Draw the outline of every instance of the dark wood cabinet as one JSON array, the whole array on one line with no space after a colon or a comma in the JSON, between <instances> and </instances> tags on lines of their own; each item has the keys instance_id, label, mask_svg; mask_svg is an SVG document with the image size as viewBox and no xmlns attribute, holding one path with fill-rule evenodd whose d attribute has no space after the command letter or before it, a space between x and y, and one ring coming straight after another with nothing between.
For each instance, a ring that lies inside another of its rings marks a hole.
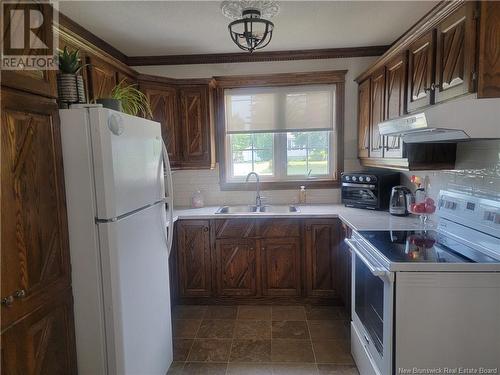
<instances>
[{"instance_id":1,"label":"dark wood cabinet","mask_svg":"<svg viewBox=\"0 0 500 375\"><path fill-rule=\"evenodd\" d=\"M179 222L177 231L178 247L177 252L178 260L179 292L181 297L207 297L211 295L212 284L211 279L212 272L211 259L209 225L209 220L189 220Z\"/></svg>"},{"instance_id":2,"label":"dark wood cabinet","mask_svg":"<svg viewBox=\"0 0 500 375\"><path fill-rule=\"evenodd\" d=\"M431 30L416 40L408 49L408 84L407 107L410 112L416 110L434 103L435 86L434 82L435 72L435 30Z\"/></svg>"},{"instance_id":3,"label":"dark wood cabinet","mask_svg":"<svg viewBox=\"0 0 500 375\"><path fill-rule=\"evenodd\" d=\"M370 147L369 156L372 158L383 157L383 138L380 134L378 124L385 120L385 68L382 68L371 77L371 87L370 102L371 106L370 135Z\"/></svg>"},{"instance_id":4,"label":"dark wood cabinet","mask_svg":"<svg viewBox=\"0 0 500 375\"><path fill-rule=\"evenodd\" d=\"M256 296L258 288L257 283L257 249L255 240L241 239L221 239L216 241L215 249L216 257L216 266L215 271L217 287L217 294L221 296Z\"/></svg>"},{"instance_id":5,"label":"dark wood cabinet","mask_svg":"<svg viewBox=\"0 0 500 375\"><path fill-rule=\"evenodd\" d=\"M346 280L339 281L339 270L345 264L338 259L339 243L341 236L340 219L258 218L259 219L231 218L210 220L182 220L177 223L178 246L174 255L177 260L177 281L173 285L179 285L179 299L181 303L199 303L224 302L239 303L280 301L318 303L339 303L339 283L343 289Z\"/></svg>"},{"instance_id":6,"label":"dark wood cabinet","mask_svg":"<svg viewBox=\"0 0 500 375\"><path fill-rule=\"evenodd\" d=\"M326 297L332 297L338 294L336 279L337 279L337 266L339 246L339 238L340 222L336 219L311 219L306 221L305 258L306 256L306 287L308 295Z\"/></svg>"},{"instance_id":7,"label":"dark wood cabinet","mask_svg":"<svg viewBox=\"0 0 500 375\"><path fill-rule=\"evenodd\" d=\"M157 80L149 76L140 76L139 81L140 88L150 100L154 120L162 124L162 135L165 142L171 163L172 169L204 169L213 168L215 163L214 150L213 125L212 126L213 116L211 110L211 88L209 82L190 85L176 82L178 80Z\"/></svg>"},{"instance_id":8,"label":"dark wood cabinet","mask_svg":"<svg viewBox=\"0 0 500 375\"><path fill-rule=\"evenodd\" d=\"M1 227L2 249L2 298L19 293L25 293L24 298L17 298L10 307L2 306L2 326L4 327L42 304L48 297L56 295L71 285L68 235L58 108L55 101L38 96L17 92L2 88L1 173L1 196L2 214Z\"/></svg>"},{"instance_id":9,"label":"dark wood cabinet","mask_svg":"<svg viewBox=\"0 0 500 375\"><path fill-rule=\"evenodd\" d=\"M370 149L370 115L371 107L370 86L371 80L369 77L359 84L358 91L358 157L363 158L368 158Z\"/></svg>"},{"instance_id":10,"label":"dark wood cabinet","mask_svg":"<svg viewBox=\"0 0 500 375\"><path fill-rule=\"evenodd\" d=\"M479 98L496 98L500 97L500 2L496 1L480 1L480 16L478 64L478 85L477 92Z\"/></svg>"},{"instance_id":11,"label":"dark wood cabinet","mask_svg":"<svg viewBox=\"0 0 500 375\"><path fill-rule=\"evenodd\" d=\"M118 82L117 79L117 69L112 65L95 56L88 55L86 59L88 72L89 98L90 101L102 98L107 98L111 97L111 92Z\"/></svg>"},{"instance_id":12,"label":"dark wood cabinet","mask_svg":"<svg viewBox=\"0 0 500 375\"><path fill-rule=\"evenodd\" d=\"M439 102L474 91L474 87L473 76L476 52L475 46L476 42L476 34L475 10L477 4L473 2L467 2L437 26L436 31L436 71L435 102Z\"/></svg>"},{"instance_id":13,"label":"dark wood cabinet","mask_svg":"<svg viewBox=\"0 0 500 375\"><path fill-rule=\"evenodd\" d=\"M178 168L182 160L179 123L176 115L178 110L177 95L177 90L172 87L162 86L142 85L141 88L149 100L153 116L154 121L160 122L161 126L162 136L165 143L172 168Z\"/></svg>"},{"instance_id":14,"label":"dark wood cabinet","mask_svg":"<svg viewBox=\"0 0 500 375\"><path fill-rule=\"evenodd\" d=\"M262 294L268 296L299 296L301 293L301 273L300 240L297 238L268 238L261 240L262 278Z\"/></svg>"},{"instance_id":15,"label":"dark wood cabinet","mask_svg":"<svg viewBox=\"0 0 500 375\"><path fill-rule=\"evenodd\" d=\"M211 155L211 120L209 110L209 89L208 85L199 85L197 86L180 87L179 92L181 135L181 139L183 158L183 168L210 168L212 160Z\"/></svg>"},{"instance_id":16,"label":"dark wood cabinet","mask_svg":"<svg viewBox=\"0 0 500 375\"><path fill-rule=\"evenodd\" d=\"M76 374L76 364L68 235L58 108L54 99L9 89L3 86L1 92L1 208L1 296L2 300L1 313L2 369L7 374L28 374L43 373L58 374Z\"/></svg>"},{"instance_id":17,"label":"dark wood cabinet","mask_svg":"<svg viewBox=\"0 0 500 375\"><path fill-rule=\"evenodd\" d=\"M2 372L6 374L39 374L64 375L77 374L77 368L73 316L73 304L70 288L53 300L47 299L46 304L2 332L1 339Z\"/></svg>"},{"instance_id":18,"label":"dark wood cabinet","mask_svg":"<svg viewBox=\"0 0 500 375\"><path fill-rule=\"evenodd\" d=\"M407 65L407 58L406 53L402 53L386 64L385 109L385 119L388 120L403 116L406 112L406 91L407 73L406 69ZM397 136L388 136L384 138L384 157L390 157L401 158L403 155L403 143L401 137Z\"/></svg>"}]
</instances>

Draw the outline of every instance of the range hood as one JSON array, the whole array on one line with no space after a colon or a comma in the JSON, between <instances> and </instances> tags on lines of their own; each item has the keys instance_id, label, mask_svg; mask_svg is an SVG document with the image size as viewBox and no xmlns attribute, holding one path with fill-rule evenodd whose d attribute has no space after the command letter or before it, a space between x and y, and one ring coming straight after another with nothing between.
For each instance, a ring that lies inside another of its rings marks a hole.
<instances>
[{"instance_id":1,"label":"range hood","mask_svg":"<svg viewBox=\"0 0 500 375\"><path fill-rule=\"evenodd\" d=\"M404 142L409 143L441 142L454 142L475 139L500 139L500 99L477 99L476 94L467 97L433 106L422 112L379 123L380 134L385 136L396 135L402 136Z\"/></svg>"}]
</instances>

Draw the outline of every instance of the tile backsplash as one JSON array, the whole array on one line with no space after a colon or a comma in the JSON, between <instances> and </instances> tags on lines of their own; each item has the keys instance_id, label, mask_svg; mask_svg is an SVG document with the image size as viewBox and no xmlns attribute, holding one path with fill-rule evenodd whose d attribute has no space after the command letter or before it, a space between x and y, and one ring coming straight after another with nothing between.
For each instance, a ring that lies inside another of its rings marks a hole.
<instances>
[{"instance_id":1,"label":"tile backsplash","mask_svg":"<svg viewBox=\"0 0 500 375\"><path fill-rule=\"evenodd\" d=\"M456 169L447 171L434 171L402 172L402 183L414 189L409 180L411 175L428 176L429 180L428 195L436 199L440 189L464 191L477 195L492 197L500 200L500 140L476 141L458 143ZM255 193L251 191L221 191L219 184L219 172L217 168L213 170L174 171L173 177L174 185L174 198L176 206L189 206L192 194L199 189L203 194L205 205L240 204L251 204L255 198ZM307 203L315 204L328 203L340 203L340 189L307 189ZM277 190L263 191L262 196L266 198L266 202L277 204L298 203L298 189L293 190ZM359 169L355 160L345 160L345 170Z\"/></svg>"},{"instance_id":2,"label":"tile backsplash","mask_svg":"<svg viewBox=\"0 0 500 375\"><path fill-rule=\"evenodd\" d=\"M460 191L466 192L478 196L492 197L496 199L500 199L500 141L496 140L477 141L458 143L457 148L457 152L456 169L448 171L435 171L405 172L402 174L403 184L415 188L410 182L411 175L416 175L424 178L428 176L429 182L428 191L428 195L435 199L441 189Z\"/></svg>"}]
</instances>

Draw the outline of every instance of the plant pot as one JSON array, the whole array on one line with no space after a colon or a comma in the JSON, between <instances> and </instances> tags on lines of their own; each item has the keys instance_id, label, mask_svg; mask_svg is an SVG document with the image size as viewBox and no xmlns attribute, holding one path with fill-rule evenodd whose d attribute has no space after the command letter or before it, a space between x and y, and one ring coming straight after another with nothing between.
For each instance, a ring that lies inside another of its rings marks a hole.
<instances>
[{"instance_id":1,"label":"plant pot","mask_svg":"<svg viewBox=\"0 0 500 375\"><path fill-rule=\"evenodd\" d=\"M82 75L63 73L59 73L57 76L58 98L61 103L69 104L80 103L86 103L84 84Z\"/></svg>"},{"instance_id":2,"label":"plant pot","mask_svg":"<svg viewBox=\"0 0 500 375\"><path fill-rule=\"evenodd\" d=\"M102 104L104 108L106 108L122 112L122 105L121 100L117 99L109 98L103 98L95 100L98 104Z\"/></svg>"}]
</instances>

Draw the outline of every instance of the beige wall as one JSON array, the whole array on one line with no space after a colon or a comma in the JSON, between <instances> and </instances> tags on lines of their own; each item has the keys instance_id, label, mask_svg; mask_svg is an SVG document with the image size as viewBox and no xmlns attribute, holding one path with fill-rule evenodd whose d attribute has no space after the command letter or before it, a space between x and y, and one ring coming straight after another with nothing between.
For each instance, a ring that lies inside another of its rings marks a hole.
<instances>
[{"instance_id":1,"label":"beige wall","mask_svg":"<svg viewBox=\"0 0 500 375\"><path fill-rule=\"evenodd\" d=\"M360 168L357 157L357 84L354 80L356 76L363 72L376 58L372 57L357 58L310 60L275 62L242 63L164 66L155 66L133 67L141 73L177 78L206 78L214 76L264 74L335 70L347 70L345 88L344 150L344 170L355 170ZM199 188L204 195L206 205L250 203L254 194L246 192L222 192L219 187L218 170L210 171L178 171L174 173L174 189L176 206L189 206L191 194ZM309 203L336 203L340 201L340 195L338 189L310 189L307 194ZM298 191L275 191L263 192L271 203L288 203L298 201Z\"/></svg>"}]
</instances>

